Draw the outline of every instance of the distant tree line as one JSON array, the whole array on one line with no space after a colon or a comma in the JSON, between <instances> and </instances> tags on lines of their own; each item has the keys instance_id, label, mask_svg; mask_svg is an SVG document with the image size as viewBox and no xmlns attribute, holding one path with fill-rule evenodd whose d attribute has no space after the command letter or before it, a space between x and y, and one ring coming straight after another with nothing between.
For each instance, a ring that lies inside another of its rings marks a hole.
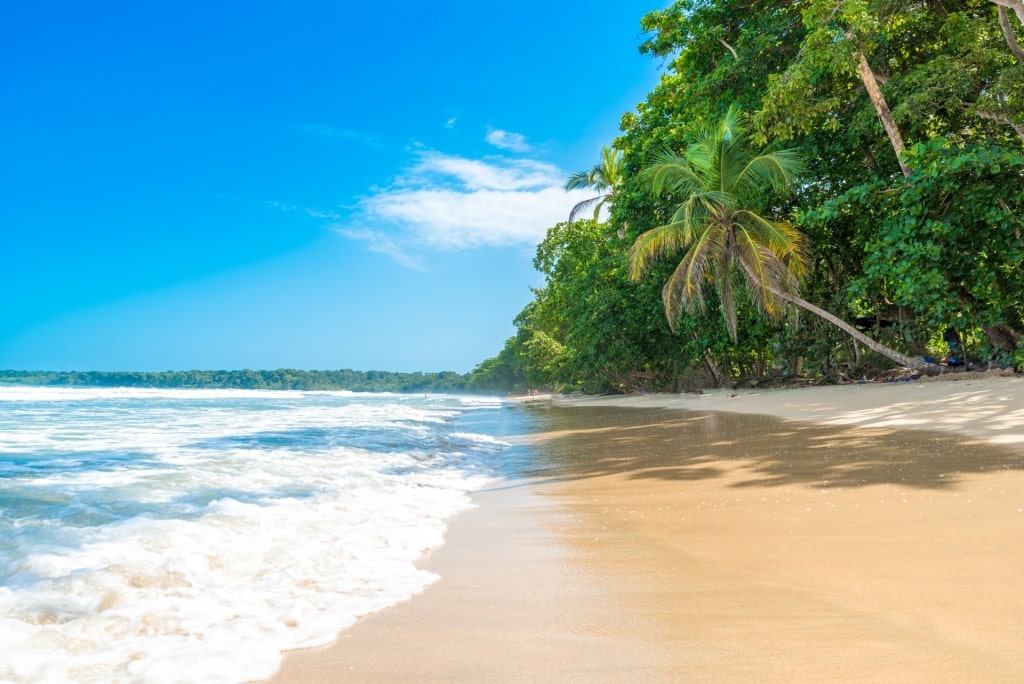
<instances>
[{"instance_id":1,"label":"distant tree line","mask_svg":"<svg viewBox=\"0 0 1024 684\"><path fill-rule=\"evenodd\" d=\"M239 370L140 372L72 371L68 372L0 370L0 384L47 386L232 389L307 390L343 390L364 392L425 393L467 393L485 391L472 382L471 376L448 371L436 373L339 370L330 371L285 369L259 370Z\"/></svg>"}]
</instances>

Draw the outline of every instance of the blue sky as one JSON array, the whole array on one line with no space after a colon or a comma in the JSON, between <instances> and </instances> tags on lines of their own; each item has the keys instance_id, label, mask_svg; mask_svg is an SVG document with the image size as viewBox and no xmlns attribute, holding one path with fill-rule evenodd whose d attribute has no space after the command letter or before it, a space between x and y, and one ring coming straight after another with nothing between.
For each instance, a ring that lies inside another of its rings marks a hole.
<instances>
[{"instance_id":1,"label":"blue sky","mask_svg":"<svg viewBox=\"0 0 1024 684\"><path fill-rule=\"evenodd\" d=\"M617 133L619 117L642 100L658 80L658 63L638 53L640 17L666 2L362 3L317 2L38 2L5 4L0 38L0 369L157 370L265 368L466 371L499 351L540 278L530 264L536 243L579 199L560 189L568 173L592 166Z\"/></svg>"}]
</instances>

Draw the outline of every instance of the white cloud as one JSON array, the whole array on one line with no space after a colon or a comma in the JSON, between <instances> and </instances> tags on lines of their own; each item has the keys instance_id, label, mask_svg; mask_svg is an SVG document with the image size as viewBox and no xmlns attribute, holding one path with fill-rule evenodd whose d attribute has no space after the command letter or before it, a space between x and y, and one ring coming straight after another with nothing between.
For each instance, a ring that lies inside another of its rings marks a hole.
<instances>
[{"instance_id":1,"label":"white cloud","mask_svg":"<svg viewBox=\"0 0 1024 684\"><path fill-rule=\"evenodd\" d=\"M402 225L410 238L434 248L445 249L460 249L484 246L532 245L542 240L548 227L566 218L573 204L568 204L565 191L559 187L548 187L537 190L522 191L508 190L478 190L471 192L456 189L436 188L387 191L367 199L363 207L370 216Z\"/></svg>"},{"instance_id":2,"label":"white cloud","mask_svg":"<svg viewBox=\"0 0 1024 684\"><path fill-rule=\"evenodd\" d=\"M394 237L386 233L367 229L360 229L348 228L339 225L331 228L338 234L348 238L365 243L367 248L371 251L383 254L391 258L398 263L411 269L423 271L427 270L421 259L408 253Z\"/></svg>"},{"instance_id":3,"label":"white cloud","mask_svg":"<svg viewBox=\"0 0 1024 684\"><path fill-rule=\"evenodd\" d=\"M524 190L548 187L562 184L562 172L552 165L533 160L476 160L430 152L420 153L420 163L412 168L411 177L399 179L404 183L415 184L424 182L436 185L455 180L469 190Z\"/></svg>"},{"instance_id":4,"label":"white cloud","mask_svg":"<svg viewBox=\"0 0 1024 684\"><path fill-rule=\"evenodd\" d=\"M563 188L563 173L553 166L539 161L495 159L477 160L431 152L420 153L420 161L394 184L362 200L360 204L361 225L396 226L399 233L338 231L347 236L364 241L375 251L390 253L372 241L387 236L387 249L404 250L414 246L447 250L491 246L535 245L542 239L550 226L566 219L573 205L588 196L585 191L566 192Z\"/></svg>"},{"instance_id":5,"label":"white cloud","mask_svg":"<svg viewBox=\"0 0 1024 684\"><path fill-rule=\"evenodd\" d=\"M451 117L453 118L448 119L445 125L449 129L453 128L456 122L456 117Z\"/></svg>"},{"instance_id":6,"label":"white cloud","mask_svg":"<svg viewBox=\"0 0 1024 684\"><path fill-rule=\"evenodd\" d=\"M495 129L488 132L485 138L486 142L501 149L519 152L524 152L530 150L530 145L526 142L526 138L522 134L510 132L498 129Z\"/></svg>"}]
</instances>

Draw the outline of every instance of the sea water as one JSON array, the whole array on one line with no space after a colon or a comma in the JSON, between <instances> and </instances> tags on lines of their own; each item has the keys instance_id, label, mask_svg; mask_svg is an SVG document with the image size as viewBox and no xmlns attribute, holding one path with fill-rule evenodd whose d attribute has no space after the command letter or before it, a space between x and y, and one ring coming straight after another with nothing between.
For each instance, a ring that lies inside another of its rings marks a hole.
<instances>
[{"instance_id":1,"label":"sea water","mask_svg":"<svg viewBox=\"0 0 1024 684\"><path fill-rule=\"evenodd\" d=\"M0 387L0 682L240 682L267 677L278 668L282 650L326 644L358 617L411 597L437 578L414 563L425 551L442 543L448 517L471 506L470 492L498 476L506 443L494 436L507 429L507 411L498 400L443 396L265 391L104 389Z\"/></svg>"}]
</instances>

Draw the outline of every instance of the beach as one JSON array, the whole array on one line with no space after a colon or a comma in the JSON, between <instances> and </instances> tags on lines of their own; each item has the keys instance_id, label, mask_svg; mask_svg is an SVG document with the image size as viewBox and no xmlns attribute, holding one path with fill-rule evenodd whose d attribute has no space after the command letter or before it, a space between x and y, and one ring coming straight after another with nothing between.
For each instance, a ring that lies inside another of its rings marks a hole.
<instances>
[{"instance_id":1,"label":"beach","mask_svg":"<svg viewBox=\"0 0 1024 684\"><path fill-rule=\"evenodd\" d=\"M445 543L420 563L441 578L412 599L364 618L328 647L291 652L274 682L793 681L1017 681L1024 675L1024 654L1020 649L1024 595L1018 587L1024 564L1024 380L1014 377L972 377L954 382L908 382L758 391L715 391L702 394L556 398L522 407L534 414L534 432L517 437L537 450L536 465L527 473L473 494L477 508L452 518Z\"/></svg>"}]
</instances>

